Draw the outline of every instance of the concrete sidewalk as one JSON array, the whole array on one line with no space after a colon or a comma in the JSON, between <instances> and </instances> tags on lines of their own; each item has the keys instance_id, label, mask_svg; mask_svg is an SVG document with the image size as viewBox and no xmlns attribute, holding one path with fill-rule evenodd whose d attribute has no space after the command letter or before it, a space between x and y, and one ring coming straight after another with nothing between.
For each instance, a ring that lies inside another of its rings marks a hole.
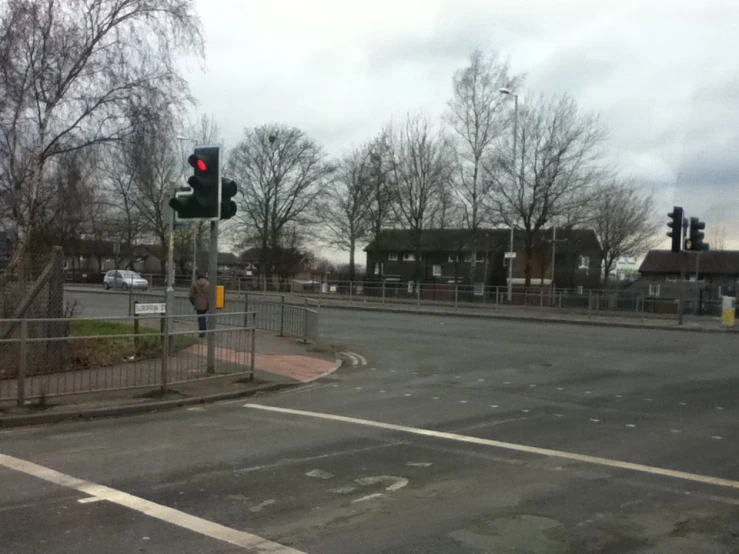
<instances>
[{"instance_id":1,"label":"concrete sidewalk","mask_svg":"<svg viewBox=\"0 0 739 554\"><path fill-rule=\"evenodd\" d=\"M190 381L170 384L166 394L162 394L159 383L153 382L148 386L121 390L114 390L47 396L41 404L38 399L28 402L25 407L17 407L12 398L0 405L0 428L58 422L66 420L125 415L168 409L248 396L314 380L329 374L340 367L341 361L327 345L315 344L305 344L293 338L275 336L273 332L257 331L254 379L250 379L248 373L224 375L204 375ZM230 366L243 363L245 353L220 347L217 351L217 358ZM204 345L199 344L189 348L186 356L204 356L206 352Z\"/></svg>"}]
</instances>

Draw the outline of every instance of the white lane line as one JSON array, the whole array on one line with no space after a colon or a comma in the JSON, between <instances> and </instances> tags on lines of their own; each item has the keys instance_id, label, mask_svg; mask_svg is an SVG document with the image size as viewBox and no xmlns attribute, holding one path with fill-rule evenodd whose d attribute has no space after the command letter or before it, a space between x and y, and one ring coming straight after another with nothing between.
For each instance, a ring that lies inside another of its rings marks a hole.
<instances>
[{"instance_id":1,"label":"white lane line","mask_svg":"<svg viewBox=\"0 0 739 554\"><path fill-rule=\"evenodd\" d=\"M366 358L359 354L355 354L361 364L361 365L365 366L367 365L367 361Z\"/></svg>"},{"instance_id":2,"label":"white lane line","mask_svg":"<svg viewBox=\"0 0 739 554\"><path fill-rule=\"evenodd\" d=\"M408 462L407 461L406 466L415 467L429 467L433 465L433 463L431 462Z\"/></svg>"},{"instance_id":3,"label":"white lane line","mask_svg":"<svg viewBox=\"0 0 739 554\"><path fill-rule=\"evenodd\" d=\"M319 469L315 469L310 471L305 474L306 476L311 477L317 478L325 480L330 479L334 477L334 475L330 473Z\"/></svg>"},{"instance_id":4,"label":"white lane line","mask_svg":"<svg viewBox=\"0 0 739 554\"><path fill-rule=\"evenodd\" d=\"M468 403L468 401L466 400L460 400L459 403L464 404Z\"/></svg>"},{"instance_id":5,"label":"white lane line","mask_svg":"<svg viewBox=\"0 0 739 554\"><path fill-rule=\"evenodd\" d=\"M87 498L78 499L78 503L83 504L98 502L104 499L97 497L85 497Z\"/></svg>"},{"instance_id":6,"label":"white lane line","mask_svg":"<svg viewBox=\"0 0 739 554\"><path fill-rule=\"evenodd\" d=\"M352 503L357 503L376 498L382 497L385 495L382 493L375 493L362 497L358 498L352 501Z\"/></svg>"},{"instance_id":7,"label":"white lane line","mask_svg":"<svg viewBox=\"0 0 739 554\"><path fill-rule=\"evenodd\" d=\"M596 423L600 422L600 420L596 418L591 418L590 420L591 422Z\"/></svg>"},{"instance_id":8,"label":"white lane line","mask_svg":"<svg viewBox=\"0 0 739 554\"><path fill-rule=\"evenodd\" d=\"M273 542L256 535L228 527L115 489L71 476L43 466L21 459L0 453L0 466L20 472L66 488L73 489L83 493L133 510L159 520L241 548L272 554L305 554L304 552Z\"/></svg>"},{"instance_id":9,"label":"white lane line","mask_svg":"<svg viewBox=\"0 0 739 554\"><path fill-rule=\"evenodd\" d=\"M352 366L355 366L359 364L359 360L354 353L347 351L345 351L341 353L348 358L351 363Z\"/></svg>"},{"instance_id":10,"label":"white lane line","mask_svg":"<svg viewBox=\"0 0 739 554\"><path fill-rule=\"evenodd\" d=\"M634 424L626 424L624 425L628 428L634 428L637 426Z\"/></svg>"},{"instance_id":11,"label":"white lane line","mask_svg":"<svg viewBox=\"0 0 739 554\"><path fill-rule=\"evenodd\" d=\"M422 436L480 445L545 456L564 459L644 473L735 489L739 489L739 481L722 478L691 473L630 462L539 447L525 445L459 434L432 430L332 414L314 412L248 403L243 406L246 408L316 418L360 425Z\"/></svg>"},{"instance_id":12,"label":"white lane line","mask_svg":"<svg viewBox=\"0 0 739 554\"><path fill-rule=\"evenodd\" d=\"M490 405L491 408L497 408L500 406L496 405Z\"/></svg>"}]
</instances>

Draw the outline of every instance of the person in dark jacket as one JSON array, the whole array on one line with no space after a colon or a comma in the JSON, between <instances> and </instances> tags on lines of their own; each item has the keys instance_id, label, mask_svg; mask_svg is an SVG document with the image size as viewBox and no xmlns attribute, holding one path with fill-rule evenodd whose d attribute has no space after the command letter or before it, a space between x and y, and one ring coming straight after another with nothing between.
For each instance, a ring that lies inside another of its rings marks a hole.
<instances>
[{"instance_id":1,"label":"person in dark jacket","mask_svg":"<svg viewBox=\"0 0 739 554\"><path fill-rule=\"evenodd\" d=\"M207 323L205 315L207 313L209 306L209 281L203 274L199 274L196 280L192 285L190 291L190 299L196 312L199 316L198 321L200 333L200 337L204 337L207 329Z\"/></svg>"}]
</instances>

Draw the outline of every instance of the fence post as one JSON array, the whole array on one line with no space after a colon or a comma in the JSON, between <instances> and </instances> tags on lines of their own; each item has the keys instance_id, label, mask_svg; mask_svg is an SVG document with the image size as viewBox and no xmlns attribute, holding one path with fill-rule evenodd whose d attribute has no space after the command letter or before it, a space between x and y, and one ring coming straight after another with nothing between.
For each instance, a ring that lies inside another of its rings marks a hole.
<instances>
[{"instance_id":1,"label":"fence post","mask_svg":"<svg viewBox=\"0 0 739 554\"><path fill-rule=\"evenodd\" d=\"M458 308L458 285L459 284L455 283L454 298L454 305L455 309Z\"/></svg>"},{"instance_id":2,"label":"fence post","mask_svg":"<svg viewBox=\"0 0 739 554\"><path fill-rule=\"evenodd\" d=\"M382 282L382 302L384 305L385 301L385 280L383 277Z\"/></svg>"},{"instance_id":3,"label":"fence post","mask_svg":"<svg viewBox=\"0 0 739 554\"><path fill-rule=\"evenodd\" d=\"M245 293L244 310L244 327L248 327L248 293Z\"/></svg>"},{"instance_id":4,"label":"fence post","mask_svg":"<svg viewBox=\"0 0 739 554\"><path fill-rule=\"evenodd\" d=\"M19 407L23 407L25 404L25 377L27 366L27 336L28 332L27 325L27 319L22 319L20 328L21 332L20 353L20 358L17 373L17 402Z\"/></svg>"},{"instance_id":5,"label":"fence post","mask_svg":"<svg viewBox=\"0 0 739 554\"><path fill-rule=\"evenodd\" d=\"M304 315L303 328L303 342L307 344L308 342L308 300L306 297L304 300L303 317Z\"/></svg>"},{"instance_id":6,"label":"fence post","mask_svg":"<svg viewBox=\"0 0 739 554\"><path fill-rule=\"evenodd\" d=\"M136 312L136 306L138 303L137 300L134 304L134 340L135 356L138 357L140 353L139 328L139 318Z\"/></svg>"},{"instance_id":7,"label":"fence post","mask_svg":"<svg viewBox=\"0 0 739 554\"><path fill-rule=\"evenodd\" d=\"M169 339L168 326L165 322L169 314L165 314L161 319L162 344L161 365L161 392L164 394L167 390L168 367L169 355Z\"/></svg>"},{"instance_id":8,"label":"fence post","mask_svg":"<svg viewBox=\"0 0 739 554\"><path fill-rule=\"evenodd\" d=\"M496 286L495 289L496 292L495 297L496 299L495 304L499 309L500 297L500 290L499 286Z\"/></svg>"},{"instance_id":9,"label":"fence post","mask_svg":"<svg viewBox=\"0 0 739 554\"><path fill-rule=\"evenodd\" d=\"M420 306L420 295L421 283L417 281L416 286L417 305L418 306Z\"/></svg>"},{"instance_id":10,"label":"fence post","mask_svg":"<svg viewBox=\"0 0 739 554\"><path fill-rule=\"evenodd\" d=\"M349 302L353 301L352 300L353 292L353 281L350 281L349 284Z\"/></svg>"},{"instance_id":11,"label":"fence post","mask_svg":"<svg viewBox=\"0 0 739 554\"><path fill-rule=\"evenodd\" d=\"M251 372L250 376L250 380L253 380L254 376L255 364L255 358L256 336L256 313L253 313L252 316L251 342L251 351L250 368Z\"/></svg>"},{"instance_id":12,"label":"fence post","mask_svg":"<svg viewBox=\"0 0 739 554\"><path fill-rule=\"evenodd\" d=\"M588 291L588 317L591 317L592 303L592 291Z\"/></svg>"},{"instance_id":13,"label":"fence post","mask_svg":"<svg viewBox=\"0 0 739 554\"><path fill-rule=\"evenodd\" d=\"M294 280L291 279L290 284L290 293L293 294L294 294Z\"/></svg>"},{"instance_id":14,"label":"fence post","mask_svg":"<svg viewBox=\"0 0 739 554\"><path fill-rule=\"evenodd\" d=\"M130 287L129 288L128 302L128 306L129 316L133 315L132 314L133 304L133 286L132 286Z\"/></svg>"},{"instance_id":15,"label":"fence post","mask_svg":"<svg viewBox=\"0 0 739 554\"><path fill-rule=\"evenodd\" d=\"M544 308L543 307L544 293L544 289L542 285L540 288L540 307Z\"/></svg>"},{"instance_id":16,"label":"fence post","mask_svg":"<svg viewBox=\"0 0 739 554\"><path fill-rule=\"evenodd\" d=\"M284 326L285 304L285 296L283 295L281 296L280 317L280 336L284 336Z\"/></svg>"},{"instance_id":17,"label":"fence post","mask_svg":"<svg viewBox=\"0 0 739 554\"><path fill-rule=\"evenodd\" d=\"M528 294L528 288L525 288L524 291L524 306L528 306L528 298L527 300Z\"/></svg>"}]
</instances>

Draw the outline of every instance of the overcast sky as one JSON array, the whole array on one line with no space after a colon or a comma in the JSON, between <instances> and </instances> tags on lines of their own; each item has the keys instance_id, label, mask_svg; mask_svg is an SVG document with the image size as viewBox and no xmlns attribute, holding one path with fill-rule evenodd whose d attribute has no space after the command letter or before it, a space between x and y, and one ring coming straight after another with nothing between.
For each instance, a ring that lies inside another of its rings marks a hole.
<instances>
[{"instance_id":1,"label":"overcast sky","mask_svg":"<svg viewBox=\"0 0 739 554\"><path fill-rule=\"evenodd\" d=\"M609 150L619 169L656 194L665 216L674 202L711 224L739 222L739 0L706 0L683 5L675 0L511 0L505 3L488 0L379 0L367 1L291 0L197 0L207 39L206 65L188 61L185 72L201 111L217 117L227 146L239 140L243 128L273 121L301 127L334 155L375 135L383 123L419 109L440 116L451 93L451 73L463 66L473 48L494 49L510 59L513 71L527 74L526 90L521 94L521 102L534 93L570 92L583 108L600 113L610 130ZM739 239L739 233L731 229L729 239Z\"/></svg>"}]
</instances>

